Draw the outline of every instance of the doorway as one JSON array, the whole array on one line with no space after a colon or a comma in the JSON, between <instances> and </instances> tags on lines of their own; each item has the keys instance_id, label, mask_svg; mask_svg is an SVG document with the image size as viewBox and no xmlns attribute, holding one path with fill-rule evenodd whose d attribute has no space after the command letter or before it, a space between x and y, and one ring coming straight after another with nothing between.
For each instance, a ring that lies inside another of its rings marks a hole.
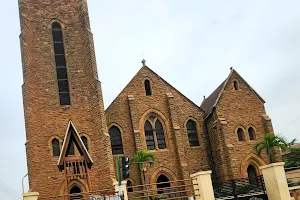
<instances>
[{"instance_id":1,"label":"doorway","mask_svg":"<svg viewBox=\"0 0 300 200\"><path fill-rule=\"evenodd\" d=\"M72 186L70 190L70 194L78 194L76 195L72 196L71 195L69 199L72 200L79 200L83 198L83 196L79 193L82 193L82 191L80 187L76 185Z\"/></svg>"},{"instance_id":2,"label":"doorway","mask_svg":"<svg viewBox=\"0 0 300 200\"><path fill-rule=\"evenodd\" d=\"M170 180L164 175L160 175L157 179L157 184L158 194L162 194L168 191L170 191L171 184L169 182ZM163 189L166 188L168 189Z\"/></svg>"},{"instance_id":3,"label":"doorway","mask_svg":"<svg viewBox=\"0 0 300 200\"><path fill-rule=\"evenodd\" d=\"M247 169L249 183L252 184L258 184L258 181L255 167L253 165L249 165Z\"/></svg>"}]
</instances>

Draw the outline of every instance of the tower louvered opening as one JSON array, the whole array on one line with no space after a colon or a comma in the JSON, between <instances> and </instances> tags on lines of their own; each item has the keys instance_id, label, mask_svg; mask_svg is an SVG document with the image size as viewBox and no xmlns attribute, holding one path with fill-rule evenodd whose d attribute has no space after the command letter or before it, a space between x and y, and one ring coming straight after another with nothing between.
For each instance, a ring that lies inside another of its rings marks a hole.
<instances>
[{"instance_id":1,"label":"tower louvered opening","mask_svg":"<svg viewBox=\"0 0 300 200\"><path fill-rule=\"evenodd\" d=\"M59 91L60 105L70 105L70 96L68 79L66 63L64 45L62 30L62 29L59 23L55 22L52 25L52 29L53 43L55 56L56 68L58 84Z\"/></svg>"}]
</instances>

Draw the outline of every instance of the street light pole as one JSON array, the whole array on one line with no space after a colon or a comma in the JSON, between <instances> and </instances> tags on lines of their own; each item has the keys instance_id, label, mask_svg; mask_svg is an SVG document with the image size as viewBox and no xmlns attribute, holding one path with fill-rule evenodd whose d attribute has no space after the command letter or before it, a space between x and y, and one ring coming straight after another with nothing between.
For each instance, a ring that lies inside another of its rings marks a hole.
<instances>
[{"instance_id":1,"label":"street light pole","mask_svg":"<svg viewBox=\"0 0 300 200\"><path fill-rule=\"evenodd\" d=\"M24 179L28 176L28 172L22 179L22 190L24 194Z\"/></svg>"}]
</instances>

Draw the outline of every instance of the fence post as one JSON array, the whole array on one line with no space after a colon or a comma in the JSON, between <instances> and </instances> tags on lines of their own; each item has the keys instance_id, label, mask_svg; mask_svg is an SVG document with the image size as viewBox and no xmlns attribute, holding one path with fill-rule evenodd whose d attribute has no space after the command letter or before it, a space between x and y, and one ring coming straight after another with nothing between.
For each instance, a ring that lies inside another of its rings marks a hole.
<instances>
[{"instance_id":1,"label":"fence post","mask_svg":"<svg viewBox=\"0 0 300 200\"><path fill-rule=\"evenodd\" d=\"M27 193L23 193L23 200L38 200L39 194L38 192L31 192Z\"/></svg>"},{"instance_id":2,"label":"fence post","mask_svg":"<svg viewBox=\"0 0 300 200\"><path fill-rule=\"evenodd\" d=\"M212 171L202 171L204 172L200 172L190 175L190 176L192 179L194 189L196 198L196 200L215 200L211 176Z\"/></svg>"},{"instance_id":3,"label":"fence post","mask_svg":"<svg viewBox=\"0 0 300 200\"><path fill-rule=\"evenodd\" d=\"M232 193L233 191L232 195L234 196L235 200L239 199L238 198L237 192L236 189L236 181L234 180L233 179L231 183L232 187Z\"/></svg>"},{"instance_id":4,"label":"fence post","mask_svg":"<svg viewBox=\"0 0 300 200\"><path fill-rule=\"evenodd\" d=\"M267 193L269 200L289 200L291 199L289 190L285 173L284 166L284 162L280 162L282 163L273 163L265 166L259 167L262 171L265 183L265 185Z\"/></svg>"},{"instance_id":5,"label":"fence post","mask_svg":"<svg viewBox=\"0 0 300 200\"><path fill-rule=\"evenodd\" d=\"M128 200L127 185L127 180L125 180L121 182L121 186L124 197L124 200ZM115 188L115 192L119 192L119 186L118 181L114 182L113 184Z\"/></svg>"}]
</instances>

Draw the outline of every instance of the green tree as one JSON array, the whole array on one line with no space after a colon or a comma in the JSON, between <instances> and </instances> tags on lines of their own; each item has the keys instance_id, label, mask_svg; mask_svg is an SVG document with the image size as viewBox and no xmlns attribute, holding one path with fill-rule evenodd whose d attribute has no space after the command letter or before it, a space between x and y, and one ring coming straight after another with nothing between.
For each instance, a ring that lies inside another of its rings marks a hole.
<instances>
[{"instance_id":1,"label":"green tree","mask_svg":"<svg viewBox=\"0 0 300 200\"><path fill-rule=\"evenodd\" d=\"M149 163L151 167L153 166L156 160L156 157L154 153L147 150L143 150L141 151L137 151L134 157L130 159L130 164L136 163L138 166L138 168L142 175L144 180L144 183L146 183L146 179L145 172L144 167L145 169L145 163Z\"/></svg>"},{"instance_id":2,"label":"green tree","mask_svg":"<svg viewBox=\"0 0 300 200\"><path fill-rule=\"evenodd\" d=\"M273 163L274 161L274 148L278 147L279 148L284 152L288 150L291 146L291 145L295 144L296 140L295 139L291 142L289 143L282 137L276 136L272 134L266 134L263 141L258 141L254 146L254 150L256 154L260 157L263 150L265 151L269 158L270 163Z\"/></svg>"},{"instance_id":3,"label":"green tree","mask_svg":"<svg viewBox=\"0 0 300 200\"><path fill-rule=\"evenodd\" d=\"M286 156L285 160L284 158L285 163L285 167L288 168L292 167L296 167L300 166L300 149L298 148L289 148L288 153Z\"/></svg>"}]
</instances>

